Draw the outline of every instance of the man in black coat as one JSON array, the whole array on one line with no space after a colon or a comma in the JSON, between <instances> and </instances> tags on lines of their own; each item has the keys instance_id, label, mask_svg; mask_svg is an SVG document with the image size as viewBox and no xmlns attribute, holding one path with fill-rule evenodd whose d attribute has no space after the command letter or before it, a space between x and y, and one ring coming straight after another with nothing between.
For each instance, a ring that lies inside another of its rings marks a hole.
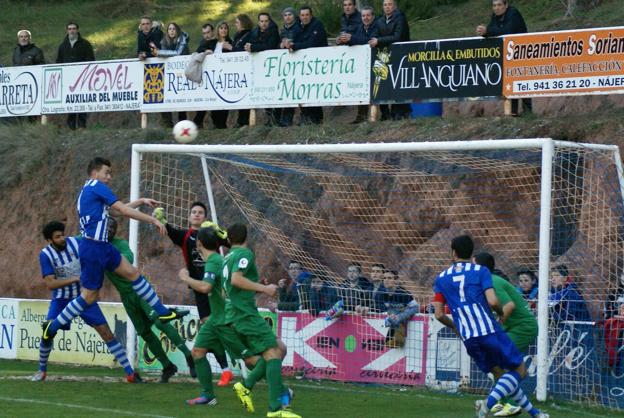
<instances>
[{"instance_id":1,"label":"man in black coat","mask_svg":"<svg viewBox=\"0 0 624 418\"><path fill-rule=\"evenodd\" d=\"M490 22L486 27L484 24L479 25L476 30L477 35L485 37L493 37L511 34L526 33L528 32L526 24L520 12L514 7L509 5L507 0L493 0L492 5L493 13ZM532 112L532 101L530 98L522 99L524 111L528 113ZM519 100L512 98L512 116L518 116L518 110Z\"/></svg>"},{"instance_id":2,"label":"man in black coat","mask_svg":"<svg viewBox=\"0 0 624 418\"><path fill-rule=\"evenodd\" d=\"M343 12L345 12L341 15L340 24L341 27L340 32L340 36L336 40L337 44L346 44L343 38L347 34L353 34L362 23L361 13L357 9L355 4L355 0L343 0Z\"/></svg>"},{"instance_id":3,"label":"man in black coat","mask_svg":"<svg viewBox=\"0 0 624 418\"><path fill-rule=\"evenodd\" d=\"M290 46L299 35L302 30L302 28L297 16L295 9L291 7L288 7L283 10L282 15L284 23L283 27L280 32L281 44L278 46L283 49L289 49ZM283 127L287 127L292 126L295 108L293 107L286 107L277 112L280 113L278 124Z\"/></svg>"},{"instance_id":4,"label":"man in black coat","mask_svg":"<svg viewBox=\"0 0 624 418\"><path fill-rule=\"evenodd\" d=\"M258 23L257 27L253 29L250 35L249 40L245 45L245 50L250 53L261 52L266 50L279 49L280 43L280 35L277 26L268 13L263 12L258 15ZM281 109L267 108L265 111L266 120L264 125L268 126L272 126L277 124L277 119Z\"/></svg>"},{"instance_id":5,"label":"man in black coat","mask_svg":"<svg viewBox=\"0 0 624 418\"><path fill-rule=\"evenodd\" d=\"M38 65L45 64L44 56L42 50L36 46L31 41L31 33L27 30L20 30L17 34L18 45L15 47L12 60L14 66Z\"/></svg>"},{"instance_id":6,"label":"man in black coat","mask_svg":"<svg viewBox=\"0 0 624 418\"><path fill-rule=\"evenodd\" d=\"M139 59L151 58L154 57L153 50L161 48L160 47L163 34L159 27L152 27L152 18L146 15L141 17L138 31L137 32L137 54Z\"/></svg>"},{"instance_id":7,"label":"man in black coat","mask_svg":"<svg viewBox=\"0 0 624 418\"><path fill-rule=\"evenodd\" d=\"M324 47L328 46L326 31L322 22L314 17L312 9L308 6L303 6L299 12L299 17L301 25L301 32L297 34L293 42L286 42L286 47L293 51L310 48L320 47ZM301 119L300 124L306 124L310 123L317 124L321 124L323 120L323 107L301 107Z\"/></svg>"},{"instance_id":8,"label":"man in black coat","mask_svg":"<svg viewBox=\"0 0 624 418\"><path fill-rule=\"evenodd\" d=\"M95 61L94 51L92 46L89 41L81 37L78 24L70 21L66 26L66 31L67 35L59 47L56 63L71 63L78 62ZM73 130L86 127L87 113L76 113L74 114L68 114L67 123L68 127Z\"/></svg>"},{"instance_id":9,"label":"man in black coat","mask_svg":"<svg viewBox=\"0 0 624 418\"><path fill-rule=\"evenodd\" d=\"M378 36L371 39L368 44L372 47L381 48L385 48L396 42L404 42L410 40L410 34L408 22L406 16L397 7L396 0L383 0L383 10L384 14L377 19L376 23L378 30ZM388 105L380 106L382 120L386 120L391 118L396 120L409 118L411 112L411 108L410 104L394 104L391 109Z\"/></svg>"}]
</instances>

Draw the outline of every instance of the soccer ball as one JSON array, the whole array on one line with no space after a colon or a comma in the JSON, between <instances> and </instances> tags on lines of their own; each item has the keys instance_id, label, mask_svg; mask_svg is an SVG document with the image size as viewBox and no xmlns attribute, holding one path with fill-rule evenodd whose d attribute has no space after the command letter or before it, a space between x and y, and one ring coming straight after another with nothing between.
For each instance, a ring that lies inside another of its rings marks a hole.
<instances>
[{"instance_id":1,"label":"soccer ball","mask_svg":"<svg viewBox=\"0 0 624 418\"><path fill-rule=\"evenodd\" d=\"M189 120L182 120L175 125L173 129L173 134L176 141L183 144L189 143L193 141L197 137L198 133L198 129L195 123Z\"/></svg>"}]
</instances>

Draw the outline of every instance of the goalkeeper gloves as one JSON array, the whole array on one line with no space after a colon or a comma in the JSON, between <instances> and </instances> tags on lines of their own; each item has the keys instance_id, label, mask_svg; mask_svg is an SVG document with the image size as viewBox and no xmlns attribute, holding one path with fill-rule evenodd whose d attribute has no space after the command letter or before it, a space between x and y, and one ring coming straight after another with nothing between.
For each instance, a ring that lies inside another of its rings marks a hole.
<instances>
[{"instance_id":1,"label":"goalkeeper gloves","mask_svg":"<svg viewBox=\"0 0 624 418\"><path fill-rule=\"evenodd\" d=\"M220 239L225 240L227 239L227 231L218 226L216 223L209 221L205 221L201 224L201 228L212 228Z\"/></svg>"},{"instance_id":2,"label":"goalkeeper gloves","mask_svg":"<svg viewBox=\"0 0 624 418\"><path fill-rule=\"evenodd\" d=\"M153 215L156 219L164 225L168 224L167 223L167 221L165 213L164 208L159 207L154 210Z\"/></svg>"}]
</instances>

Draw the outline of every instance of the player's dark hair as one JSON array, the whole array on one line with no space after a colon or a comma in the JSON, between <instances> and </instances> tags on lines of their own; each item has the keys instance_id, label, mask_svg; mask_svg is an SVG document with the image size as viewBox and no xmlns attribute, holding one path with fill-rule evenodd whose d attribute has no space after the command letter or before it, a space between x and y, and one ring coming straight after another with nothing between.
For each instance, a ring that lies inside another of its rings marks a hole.
<instances>
[{"instance_id":1,"label":"player's dark hair","mask_svg":"<svg viewBox=\"0 0 624 418\"><path fill-rule=\"evenodd\" d=\"M451 248L460 259L469 259L472 255L474 248L474 243L472 239L469 235L463 235L453 238L451 244Z\"/></svg>"},{"instance_id":2,"label":"player's dark hair","mask_svg":"<svg viewBox=\"0 0 624 418\"><path fill-rule=\"evenodd\" d=\"M564 277L568 277L569 276L569 272L568 268L565 264L561 264L554 267L553 270L559 272L560 275Z\"/></svg>"},{"instance_id":3,"label":"player's dark hair","mask_svg":"<svg viewBox=\"0 0 624 418\"><path fill-rule=\"evenodd\" d=\"M380 263L376 263L371 266L371 269L376 267L381 268L385 273L386 269L385 267L384 264Z\"/></svg>"},{"instance_id":4,"label":"player's dark hair","mask_svg":"<svg viewBox=\"0 0 624 418\"><path fill-rule=\"evenodd\" d=\"M54 232L58 231L65 232L65 226L62 222L56 221L51 221L45 225L42 231L43 235L46 240L51 240L54 233Z\"/></svg>"},{"instance_id":5,"label":"player's dark hair","mask_svg":"<svg viewBox=\"0 0 624 418\"><path fill-rule=\"evenodd\" d=\"M243 224L237 223L232 225L227 229L228 239L232 245L238 245L242 244L246 241L247 237L247 227Z\"/></svg>"},{"instance_id":6,"label":"player's dark hair","mask_svg":"<svg viewBox=\"0 0 624 418\"><path fill-rule=\"evenodd\" d=\"M534 282L537 281L537 278L535 274L532 270L528 269L522 269L518 271L517 270L516 276L519 278L520 275L528 275Z\"/></svg>"},{"instance_id":7,"label":"player's dark hair","mask_svg":"<svg viewBox=\"0 0 624 418\"><path fill-rule=\"evenodd\" d=\"M95 157L89 162L87 170L87 174L90 175L95 170L100 170L102 166L105 166L112 167L111 162L107 159L100 157Z\"/></svg>"},{"instance_id":8,"label":"player's dark hair","mask_svg":"<svg viewBox=\"0 0 624 418\"><path fill-rule=\"evenodd\" d=\"M493 256L489 253L487 252L481 252L475 256L475 263L482 266L487 267L490 272L494 272L495 266L495 260Z\"/></svg>"},{"instance_id":9,"label":"player's dark hair","mask_svg":"<svg viewBox=\"0 0 624 418\"><path fill-rule=\"evenodd\" d=\"M191 211L194 207L198 206L203 208L204 210L204 215L207 216L208 214L207 208L205 204L199 201L196 201L191 204L190 209Z\"/></svg>"},{"instance_id":10,"label":"player's dark hair","mask_svg":"<svg viewBox=\"0 0 624 418\"><path fill-rule=\"evenodd\" d=\"M217 235L215 231L212 227L207 227L199 229L197 236L197 238L201 243L203 247L209 250L215 251L219 248L220 244L220 239Z\"/></svg>"},{"instance_id":11,"label":"player's dark hair","mask_svg":"<svg viewBox=\"0 0 624 418\"><path fill-rule=\"evenodd\" d=\"M117 231L118 227L118 223L116 219L112 217L108 217L108 239L111 240L116 236Z\"/></svg>"}]
</instances>

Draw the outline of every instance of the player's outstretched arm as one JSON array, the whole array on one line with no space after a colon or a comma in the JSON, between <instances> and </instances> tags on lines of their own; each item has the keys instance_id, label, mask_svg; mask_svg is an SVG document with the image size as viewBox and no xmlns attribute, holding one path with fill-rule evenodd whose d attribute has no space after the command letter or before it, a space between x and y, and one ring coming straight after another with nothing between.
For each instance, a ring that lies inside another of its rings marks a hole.
<instances>
[{"instance_id":1,"label":"player's outstretched arm","mask_svg":"<svg viewBox=\"0 0 624 418\"><path fill-rule=\"evenodd\" d=\"M162 203L154 199L148 198L140 198L136 200L128 203L127 202L126 206L135 209L143 205L146 205L152 208L155 208L163 204Z\"/></svg>"},{"instance_id":2,"label":"player's outstretched arm","mask_svg":"<svg viewBox=\"0 0 624 418\"><path fill-rule=\"evenodd\" d=\"M161 235L166 235L166 229L164 225L152 216L143 213L126 205L119 201L116 201L112 206L113 210L114 209L123 216L137 220L146 223L155 225L158 229Z\"/></svg>"},{"instance_id":3,"label":"player's outstretched arm","mask_svg":"<svg viewBox=\"0 0 624 418\"><path fill-rule=\"evenodd\" d=\"M266 294L272 297L275 297L278 288L275 284L265 285L254 282L244 277L242 273L240 271L232 273L231 283L234 286L244 290L248 290Z\"/></svg>"},{"instance_id":4,"label":"player's outstretched arm","mask_svg":"<svg viewBox=\"0 0 624 418\"><path fill-rule=\"evenodd\" d=\"M212 285L210 283L198 280L191 278L187 269L185 267L179 271L178 275L179 279L190 287L194 290L198 292L206 294L210 293L212 289Z\"/></svg>"},{"instance_id":5,"label":"player's outstretched arm","mask_svg":"<svg viewBox=\"0 0 624 418\"><path fill-rule=\"evenodd\" d=\"M80 278L76 276L66 279L58 279L53 275L49 275L44 277L45 284L49 290L52 290L64 287L71 284L79 282Z\"/></svg>"}]
</instances>

